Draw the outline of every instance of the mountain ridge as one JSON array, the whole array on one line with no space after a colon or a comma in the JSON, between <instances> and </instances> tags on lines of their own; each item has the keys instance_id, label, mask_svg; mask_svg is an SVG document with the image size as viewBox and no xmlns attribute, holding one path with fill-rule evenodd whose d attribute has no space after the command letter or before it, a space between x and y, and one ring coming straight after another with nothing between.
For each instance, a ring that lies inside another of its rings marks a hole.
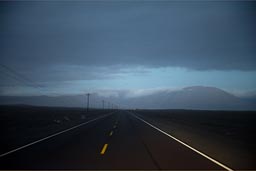
<instances>
[{"instance_id":1,"label":"mountain ridge","mask_svg":"<svg viewBox=\"0 0 256 171\"><path fill-rule=\"evenodd\" d=\"M105 97L95 93L91 97L91 107L102 108L102 100L108 101L112 103L119 104L127 104L120 107L127 108L152 109L190 109L213 110L256 110L255 101L242 98L236 96L221 89L215 87L201 86L191 86L189 87L185 87L181 89L169 91L165 90L159 91L146 95L137 96L129 97L125 97L121 91L120 96L113 96ZM0 96L0 104L21 104L41 106L55 106L78 107L84 107L86 104L86 99L84 95L65 95L52 97L43 95L45 96ZM106 102L105 107L108 107Z\"/></svg>"}]
</instances>

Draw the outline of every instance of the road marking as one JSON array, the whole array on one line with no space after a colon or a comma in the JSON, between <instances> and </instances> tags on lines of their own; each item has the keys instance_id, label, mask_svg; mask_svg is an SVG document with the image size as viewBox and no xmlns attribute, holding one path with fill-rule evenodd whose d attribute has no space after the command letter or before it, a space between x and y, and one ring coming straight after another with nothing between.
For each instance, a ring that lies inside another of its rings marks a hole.
<instances>
[{"instance_id":1,"label":"road marking","mask_svg":"<svg viewBox=\"0 0 256 171\"><path fill-rule=\"evenodd\" d=\"M108 146L108 144L104 144L103 148L102 149L100 154L103 155L104 155L105 152Z\"/></svg>"},{"instance_id":2,"label":"road marking","mask_svg":"<svg viewBox=\"0 0 256 171\"><path fill-rule=\"evenodd\" d=\"M109 135L110 136L112 136L113 135L113 131L111 131Z\"/></svg>"},{"instance_id":3,"label":"road marking","mask_svg":"<svg viewBox=\"0 0 256 171\"><path fill-rule=\"evenodd\" d=\"M233 171L234 170L230 168L216 160L210 157L202 152L201 152L198 150L185 143L180 140L169 134L157 127L144 120L141 118L130 112L129 112L132 116L138 119L148 125L162 133L178 142L190 149L206 158L211 161L225 169L229 171Z\"/></svg>"},{"instance_id":4,"label":"road marking","mask_svg":"<svg viewBox=\"0 0 256 171\"><path fill-rule=\"evenodd\" d=\"M51 138L61 134L69 131L82 126L90 123L95 121L109 116L113 114L114 112L107 114L96 118L91 120L78 125L65 130L54 134L38 140L28 144L15 149L5 153L1 154L0 157L3 157L7 155L23 149L30 146L43 141Z\"/></svg>"}]
</instances>

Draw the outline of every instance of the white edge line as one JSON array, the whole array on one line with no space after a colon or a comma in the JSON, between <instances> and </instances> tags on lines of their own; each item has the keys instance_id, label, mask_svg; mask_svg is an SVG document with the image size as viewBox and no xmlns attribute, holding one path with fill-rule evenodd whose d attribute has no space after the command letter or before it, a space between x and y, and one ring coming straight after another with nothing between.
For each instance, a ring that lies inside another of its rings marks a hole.
<instances>
[{"instance_id":1,"label":"white edge line","mask_svg":"<svg viewBox=\"0 0 256 171\"><path fill-rule=\"evenodd\" d=\"M139 117L134 114L130 112L129 112L131 115L138 119L147 124L153 128L164 134L178 142L192 150L197 153L208 159L216 164L229 171L233 171L234 170L230 168L221 163L205 154L194 148L185 143L171 135L170 135L164 131L153 125Z\"/></svg>"},{"instance_id":2,"label":"white edge line","mask_svg":"<svg viewBox=\"0 0 256 171\"><path fill-rule=\"evenodd\" d=\"M20 150L30 146L32 145L43 141L56 136L69 131L82 126L86 124L90 123L99 119L104 118L113 114L115 112L112 112L112 113L101 116L96 118L89 121L87 121L76 126L74 126L70 128L54 134L38 140L28 144L15 149L7 152L0 155L0 158L12 153L13 153Z\"/></svg>"}]
</instances>

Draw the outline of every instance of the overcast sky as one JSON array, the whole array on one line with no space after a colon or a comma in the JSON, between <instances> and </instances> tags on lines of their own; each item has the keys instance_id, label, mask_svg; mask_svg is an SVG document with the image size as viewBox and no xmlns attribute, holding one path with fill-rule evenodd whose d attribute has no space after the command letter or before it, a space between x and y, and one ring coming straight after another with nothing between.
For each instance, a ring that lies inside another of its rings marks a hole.
<instances>
[{"instance_id":1,"label":"overcast sky","mask_svg":"<svg viewBox=\"0 0 256 171\"><path fill-rule=\"evenodd\" d=\"M1 78L0 95L21 94L49 94L53 93L66 94L76 94L103 89L134 89L149 89L174 88L198 85L213 86L233 92L252 92L256 91L256 10L256 2L230 2L226 1L210 2L141 1L100 1L60 2L0 2L0 42ZM34 83L41 85L40 91L23 83L17 74L21 74Z\"/></svg>"}]
</instances>

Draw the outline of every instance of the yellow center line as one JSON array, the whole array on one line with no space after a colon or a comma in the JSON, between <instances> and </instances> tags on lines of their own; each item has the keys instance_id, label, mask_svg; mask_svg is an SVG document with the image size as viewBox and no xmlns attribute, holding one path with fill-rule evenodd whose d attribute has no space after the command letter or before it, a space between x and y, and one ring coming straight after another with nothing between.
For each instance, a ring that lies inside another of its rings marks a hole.
<instances>
[{"instance_id":1,"label":"yellow center line","mask_svg":"<svg viewBox=\"0 0 256 171\"><path fill-rule=\"evenodd\" d=\"M112 130L109 135L110 136L112 136L113 132Z\"/></svg>"},{"instance_id":2,"label":"yellow center line","mask_svg":"<svg viewBox=\"0 0 256 171\"><path fill-rule=\"evenodd\" d=\"M105 152L108 146L108 144L104 144L103 148L102 149L100 154L103 155L104 155Z\"/></svg>"}]
</instances>

